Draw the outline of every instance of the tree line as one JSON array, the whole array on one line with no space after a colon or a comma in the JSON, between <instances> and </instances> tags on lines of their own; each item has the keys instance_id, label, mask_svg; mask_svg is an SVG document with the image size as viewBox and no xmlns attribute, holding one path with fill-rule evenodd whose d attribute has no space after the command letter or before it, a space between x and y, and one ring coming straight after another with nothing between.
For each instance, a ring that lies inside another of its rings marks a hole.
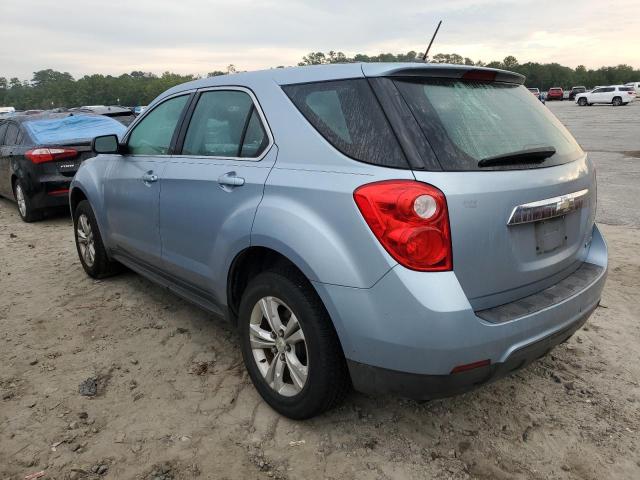
<instances>
[{"instance_id":1,"label":"tree line","mask_svg":"<svg viewBox=\"0 0 640 480\"><path fill-rule=\"evenodd\" d=\"M162 92L175 85L200 78L196 75L182 75L168 72L158 75L148 72L136 71L117 76L97 74L87 75L75 80L69 73L47 69L34 72L31 80L0 77L0 106L13 106L18 110L43 109L89 105L123 105L128 106L145 105ZM502 60L486 63L456 54L439 53L428 59L434 63L448 63L502 68L526 75L526 85L544 90L554 86L566 88L576 85L590 87L640 81L640 71L627 64L590 69L580 65L574 69L555 63L545 63L529 62L520 64L514 56L508 56ZM298 66L337 63L370 62L421 62L421 55L414 51L399 54L383 53L373 56L358 54L350 57L341 52L312 52L302 58ZM236 73L236 67L230 64L225 71L212 71L206 76L213 76Z\"/></svg>"}]
</instances>

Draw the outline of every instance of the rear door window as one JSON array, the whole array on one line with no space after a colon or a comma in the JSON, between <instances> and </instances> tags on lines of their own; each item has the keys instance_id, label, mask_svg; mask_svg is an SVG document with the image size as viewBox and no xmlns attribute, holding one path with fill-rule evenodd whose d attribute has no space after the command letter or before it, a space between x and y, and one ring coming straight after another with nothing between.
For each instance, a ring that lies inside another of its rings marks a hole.
<instances>
[{"instance_id":1,"label":"rear door window","mask_svg":"<svg viewBox=\"0 0 640 480\"><path fill-rule=\"evenodd\" d=\"M252 110L250 118L247 127L240 154L240 157L251 158L259 156L265 148L268 142L268 138L265 129L255 108L255 106Z\"/></svg>"},{"instance_id":2,"label":"rear door window","mask_svg":"<svg viewBox=\"0 0 640 480\"><path fill-rule=\"evenodd\" d=\"M5 135L8 125L6 122L2 122L1 124L0 122L0 145L1 145L5 144L3 143Z\"/></svg>"},{"instance_id":3,"label":"rear door window","mask_svg":"<svg viewBox=\"0 0 640 480\"><path fill-rule=\"evenodd\" d=\"M4 144L8 146L13 146L17 144L17 141L19 130L16 124L10 123L9 122L5 137Z\"/></svg>"},{"instance_id":4,"label":"rear door window","mask_svg":"<svg viewBox=\"0 0 640 480\"><path fill-rule=\"evenodd\" d=\"M168 155L172 139L183 110L190 95L181 95L165 101L157 106L144 117L135 127L128 140L128 153L134 155Z\"/></svg>"},{"instance_id":5,"label":"rear door window","mask_svg":"<svg viewBox=\"0 0 640 480\"><path fill-rule=\"evenodd\" d=\"M238 90L215 90L202 92L188 126L182 149L182 155L211 156L233 158L258 158L268 144L268 137L252 99L248 93Z\"/></svg>"},{"instance_id":6,"label":"rear door window","mask_svg":"<svg viewBox=\"0 0 640 480\"><path fill-rule=\"evenodd\" d=\"M443 169L449 170L524 169L555 165L575 160L581 155L582 151L569 132L524 86L512 84L466 81L450 79L424 79L398 79L395 83L418 121L427 139L434 150ZM479 160L526 150L553 147L557 152L539 164L530 163L508 164L490 167L478 167Z\"/></svg>"},{"instance_id":7,"label":"rear door window","mask_svg":"<svg viewBox=\"0 0 640 480\"><path fill-rule=\"evenodd\" d=\"M342 80L289 85L283 87L284 91L306 119L326 140L338 150L349 157L359 161L389 167L408 168L408 163L400 146L371 88L365 79Z\"/></svg>"}]
</instances>

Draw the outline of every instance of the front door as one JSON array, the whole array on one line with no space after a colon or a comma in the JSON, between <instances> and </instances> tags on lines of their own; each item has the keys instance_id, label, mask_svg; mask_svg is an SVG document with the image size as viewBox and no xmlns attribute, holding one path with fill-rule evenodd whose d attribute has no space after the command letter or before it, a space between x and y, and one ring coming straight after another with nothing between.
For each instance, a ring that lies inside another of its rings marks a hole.
<instances>
[{"instance_id":1,"label":"front door","mask_svg":"<svg viewBox=\"0 0 640 480\"><path fill-rule=\"evenodd\" d=\"M218 305L222 304L226 288L225 279L230 260L240 251L250 245L251 227L257 207L262 198L265 181L276 159L277 151L256 100L248 89L225 87L200 92L188 126L174 156L169 160L161 178L160 211L160 229L165 270L196 292Z\"/></svg>"},{"instance_id":2,"label":"front door","mask_svg":"<svg viewBox=\"0 0 640 480\"><path fill-rule=\"evenodd\" d=\"M11 147L5 145L4 142L5 134L7 130L9 123L0 121L0 195L4 196L8 198L13 198L13 195L11 182L10 153Z\"/></svg>"},{"instance_id":3,"label":"front door","mask_svg":"<svg viewBox=\"0 0 640 480\"><path fill-rule=\"evenodd\" d=\"M158 268L161 266L161 251L159 229L159 209L160 177L166 165L175 131L190 95L180 95L169 99L161 103L148 112L125 139L126 144L125 153L117 157L111 166L105 186L105 197L110 243L118 252L144 264Z\"/></svg>"}]
</instances>

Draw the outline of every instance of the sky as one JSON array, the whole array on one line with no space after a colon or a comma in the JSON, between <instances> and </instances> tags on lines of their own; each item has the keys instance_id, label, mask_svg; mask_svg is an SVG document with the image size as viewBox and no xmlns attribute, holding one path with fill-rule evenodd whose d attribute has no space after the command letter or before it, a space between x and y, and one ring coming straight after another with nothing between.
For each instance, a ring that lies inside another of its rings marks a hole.
<instances>
[{"instance_id":1,"label":"sky","mask_svg":"<svg viewBox=\"0 0 640 480\"><path fill-rule=\"evenodd\" d=\"M30 79L34 71L49 68L70 73L77 78L91 73L118 74L138 70L160 73L167 71L202 75L214 70L226 70L227 65L234 64L239 71L297 64L307 52L336 50L346 54L419 51L424 49L438 21L444 21L431 53L453 53L487 62L513 55L520 61L555 62L572 67L582 64L589 68L626 63L640 69L640 0L581 1L475 0L383 0L320 1L294 0L101 0L0 0L0 77Z\"/></svg>"}]
</instances>

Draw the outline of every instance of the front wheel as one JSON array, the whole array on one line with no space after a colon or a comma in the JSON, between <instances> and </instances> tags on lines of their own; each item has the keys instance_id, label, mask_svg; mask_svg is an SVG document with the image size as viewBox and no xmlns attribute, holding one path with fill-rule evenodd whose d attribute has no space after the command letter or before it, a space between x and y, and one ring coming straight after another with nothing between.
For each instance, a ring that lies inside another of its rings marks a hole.
<instances>
[{"instance_id":1,"label":"front wheel","mask_svg":"<svg viewBox=\"0 0 640 480\"><path fill-rule=\"evenodd\" d=\"M586 98L583 97L578 99L578 105L582 106L586 106L587 104L587 102Z\"/></svg>"},{"instance_id":2,"label":"front wheel","mask_svg":"<svg viewBox=\"0 0 640 480\"><path fill-rule=\"evenodd\" d=\"M281 414L293 419L305 419L319 414L333 407L343 400L350 386L346 362L337 336L327 312L308 281L295 268L263 272L251 281L242 297L239 314L239 326L243 358L249 374L257 390L268 404Z\"/></svg>"},{"instance_id":3,"label":"front wheel","mask_svg":"<svg viewBox=\"0 0 640 480\"><path fill-rule=\"evenodd\" d=\"M74 212L74 232L77 251L83 268L88 275L94 278L103 278L118 272L119 265L109 259L101 237L95 216L90 204L87 200L83 200L77 206Z\"/></svg>"}]
</instances>

